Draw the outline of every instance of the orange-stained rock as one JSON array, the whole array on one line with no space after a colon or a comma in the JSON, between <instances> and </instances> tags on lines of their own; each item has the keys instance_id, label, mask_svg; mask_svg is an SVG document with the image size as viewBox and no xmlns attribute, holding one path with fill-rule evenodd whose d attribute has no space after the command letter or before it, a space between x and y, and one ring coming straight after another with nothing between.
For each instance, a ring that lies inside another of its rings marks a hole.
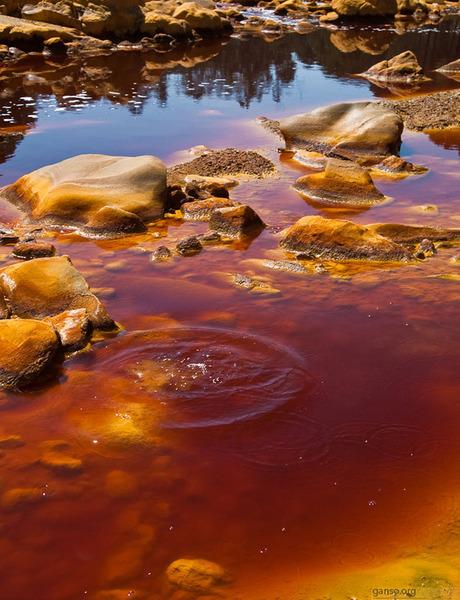
<instances>
[{"instance_id":1,"label":"orange-stained rock","mask_svg":"<svg viewBox=\"0 0 460 600\"><path fill-rule=\"evenodd\" d=\"M410 252L405 248L371 230L372 228L356 224L350 221L323 218L318 216L302 217L295 224L284 231L280 244L282 248L294 252L307 254L314 258L320 258L328 260L353 260L394 261L409 260L411 256Z\"/></svg>"},{"instance_id":2,"label":"orange-stained rock","mask_svg":"<svg viewBox=\"0 0 460 600\"><path fill-rule=\"evenodd\" d=\"M36 503L44 499L45 496L43 490L39 488L13 488L4 493L1 498L1 504L3 508L10 510L22 508L25 505Z\"/></svg>"},{"instance_id":3,"label":"orange-stained rock","mask_svg":"<svg viewBox=\"0 0 460 600\"><path fill-rule=\"evenodd\" d=\"M410 244L416 244L421 242L426 239L433 241L447 241L460 240L460 228L447 228L431 226L423 226L406 224L386 223L374 224L368 226L372 231L397 243Z\"/></svg>"},{"instance_id":4,"label":"orange-stained rock","mask_svg":"<svg viewBox=\"0 0 460 600\"><path fill-rule=\"evenodd\" d=\"M31 319L9 319L0 321L0 388L9 389L19 388L30 383L52 365L59 348L59 341L55 331L51 325L43 322Z\"/></svg>"},{"instance_id":5,"label":"orange-stained rock","mask_svg":"<svg viewBox=\"0 0 460 600\"><path fill-rule=\"evenodd\" d=\"M344 17L369 16L378 17L395 15L398 11L397 0L332 0L332 7L335 12Z\"/></svg>"},{"instance_id":6,"label":"orange-stained rock","mask_svg":"<svg viewBox=\"0 0 460 600\"><path fill-rule=\"evenodd\" d=\"M56 252L55 248L50 242L36 241L25 241L17 243L13 249L13 255L17 258L28 260L35 258L54 256Z\"/></svg>"},{"instance_id":7,"label":"orange-stained rock","mask_svg":"<svg viewBox=\"0 0 460 600\"><path fill-rule=\"evenodd\" d=\"M327 207L367 208L384 202L386 198L375 186L368 170L353 162L339 159L327 159L325 171L302 176L296 182L294 188L300 193L317 204Z\"/></svg>"},{"instance_id":8,"label":"orange-stained rock","mask_svg":"<svg viewBox=\"0 0 460 600\"><path fill-rule=\"evenodd\" d=\"M281 120L279 125L281 133L285 137L286 147L289 151L298 148L370 163L379 162L388 155L399 153L403 124L402 119L391 110L371 102L358 102L354 103L343 103L316 109L311 112L292 116Z\"/></svg>"},{"instance_id":9,"label":"orange-stained rock","mask_svg":"<svg viewBox=\"0 0 460 600\"><path fill-rule=\"evenodd\" d=\"M406 51L388 60L384 60L374 65L366 71L360 74L361 76L370 80L385 82L406 83L417 83L428 79L423 75L422 68L418 62L416 55L411 51Z\"/></svg>"},{"instance_id":10,"label":"orange-stained rock","mask_svg":"<svg viewBox=\"0 0 460 600\"><path fill-rule=\"evenodd\" d=\"M202 200L198 200L191 202L187 202L182 205L181 210L183 214L183 218L186 220L205 221L209 221L214 210L221 208L238 206L236 205L238 204L228 198L219 198L212 197Z\"/></svg>"},{"instance_id":11,"label":"orange-stained rock","mask_svg":"<svg viewBox=\"0 0 460 600\"><path fill-rule=\"evenodd\" d=\"M177 559L169 565L166 571L166 575L168 580L173 586L182 590L194 593L217 593L216 588L231 582L231 578L228 572L223 567L216 563L203 559L184 559Z\"/></svg>"},{"instance_id":12,"label":"orange-stained rock","mask_svg":"<svg viewBox=\"0 0 460 600\"><path fill-rule=\"evenodd\" d=\"M90 340L93 327L87 312L86 308L79 308L81 309L67 310L52 317L47 318L47 321L50 322L58 334L62 346L64 350L73 351L83 348Z\"/></svg>"},{"instance_id":13,"label":"orange-stained rock","mask_svg":"<svg viewBox=\"0 0 460 600\"><path fill-rule=\"evenodd\" d=\"M185 2L177 7L173 14L173 18L185 21L191 28L199 32L206 32L210 33L219 32L223 30L231 30L232 28L229 22L218 14L217 11L203 7L195 2Z\"/></svg>"},{"instance_id":14,"label":"orange-stained rock","mask_svg":"<svg viewBox=\"0 0 460 600\"><path fill-rule=\"evenodd\" d=\"M166 168L160 160L152 156L120 157L87 154L74 157L39 169L22 177L13 184L2 189L1 193L6 199L26 210L32 220L45 222L51 224L61 224L89 229L91 233L110 234L139 229L139 221L150 221L163 215L166 196Z\"/></svg>"},{"instance_id":15,"label":"orange-stained rock","mask_svg":"<svg viewBox=\"0 0 460 600\"><path fill-rule=\"evenodd\" d=\"M42 444L43 452L39 460L40 464L45 467L58 473L71 474L78 474L82 469L83 464L81 460L73 456L69 453L70 449L70 444L61 440L51 440Z\"/></svg>"},{"instance_id":16,"label":"orange-stained rock","mask_svg":"<svg viewBox=\"0 0 460 600\"><path fill-rule=\"evenodd\" d=\"M236 206L216 209L212 212L209 225L212 230L230 237L238 237L256 235L265 227L264 223L256 212L250 207L246 205L240 205Z\"/></svg>"},{"instance_id":17,"label":"orange-stained rock","mask_svg":"<svg viewBox=\"0 0 460 600\"><path fill-rule=\"evenodd\" d=\"M88 317L94 327L104 329L112 329L114 325L105 308L96 296L92 294L84 277L73 265L69 258L65 256L60 257L40 258L11 265L0 270L0 289L12 314L19 317L28 318L41 318L54 316L64 311L84 308L88 312Z\"/></svg>"}]
</instances>

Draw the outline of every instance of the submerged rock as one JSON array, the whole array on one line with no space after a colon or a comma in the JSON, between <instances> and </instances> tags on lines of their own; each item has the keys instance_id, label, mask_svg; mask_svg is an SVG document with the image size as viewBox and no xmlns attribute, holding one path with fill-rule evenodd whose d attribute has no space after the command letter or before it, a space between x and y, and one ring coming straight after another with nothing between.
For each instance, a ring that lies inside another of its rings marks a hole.
<instances>
[{"instance_id":1,"label":"submerged rock","mask_svg":"<svg viewBox=\"0 0 460 600\"><path fill-rule=\"evenodd\" d=\"M4 493L1 498L1 503L2 507L8 510L12 510L21 508L25 505L36 503L44 499L45 494L41 488L13 488Z\"/></svg>"},{"instance_id":2,"label":"submerged rock","mask_svg":"<svg viewBox=\"0 0 460 600\"><path fill-rule=\"evenodd\" d=\"M20 259L29 260L35 258L55 256L56 250L55 248L50 242L26 241L24 242L18 242L13 249L13 256Z\"/></svg>"},{"instance_id":3,"label":"submerged rock","mask_svg":"<svg viewBox=\"0 0 460 600\"><path fill-rule=\"evenodd\" d=\"M250 207L246 205L240 205L234 207L220 208L213 211L210 220L210 229L229 237L253 236L258 235L265 226L263 222L256 212Z\"/></svg>"},{"instance_id":4,"label":"submerged rock","mask_svg":"<svg viewBox=\"0 0 460 600\"><path fill-rule=\"evenodd\" d=\"M202 559L178 559L170 564L166 571L166 575L169 582L174 586L182 590L194 593L212 593L216 587L231 583L231 578L229 574L223 567L216 563Z\"/></svg>"},{"instance_id":5,"label":"submerged rock","mask_svg":"<svg viewBox=\"0 0 460 600\"><path fill-rule=\"evenodd\" d=\"M417 58L412 51L406 51L388 60L384 60L374 65L366 71L359 75L372 81L393 83L405 83L410 84L429 80L423 75L422 68L418 62Z\"/></svg>"},{"instance_id":6,"label":"submerged rock","mask_svg":"<svg viewBox=\"0 0 460 600\"><path fill-rule=\"evenodd\" d=\"M300 193L321 206L330 207L366 208L380 204L386 200L385 196L376 188L371 177L366 169L351 161L336 159L328 159L324 171L303 176L296 181L294 188Z\"/></svg>"},{"instance_id":7,"label":"submerged rock","mask_svg":"<svg viewBox=\"0 0 460 600\"><path fill-rule=\"evenodd\" d=\"M86 281L79 271L75 268L67 256L60 257L40 258L25 262L14 264L0 270L0 289L12 314L19 317L32 319L54 316L64 311L76 309L86 309L90 322L95 328L104 329L112 329L114 325L105 308L96 296L92 294Z\"/></svg>"},{"instance_id":8,"label":"submerged rock","mask_svg":"<svg viewBox=\"0 0 460 600\"><path fill-rule=\"evenodd\" d=\"M195 236L191 236L182 240L177 243L176 248L178 253L183 256L192 256L200 253L203 247L199 239Z\"/></svg>"},{"instance_id":9,"label":"submerged rock","mask_svg":"<svg viewBox=\"0 0 460 600\"><path fill-rule=\"evenodd\" d=\"M49 324L31 319L9 319L0 321L0 388L11 389L19 388L30 383L51 366L59 348L59 340L53 327Z\"/></svg>"},{"instance_id":10,"label":"submerged rock","mask_svg":"<svg viewBox=\"0 0 460 600\"><path fill-rule=\"evenodd\" d=\"M412 254L405 248L375 232L369 227L358 225L350 221L330 219L317 216L311 216L302 218L293 225L283 232L283 236L280 242L281 247L292 252L303 253L327 260L353 260L394 261L409 260Z\"/></svg>"},{"instance_id":11,"label":"submerged rock","mask_svg":"<svg viewBox=\"0 0 460 600\"><path fill-rule=\"evenodd\" d=\"M379 162L389 155L398 154L400 146L403 127L402 119L392 111L372 102L341 103L318 109L311 112L292 116L280 121L280 130L286 142L286 149L293 150L297 148L312 151L318 151L327 155L348 158L362 162L371 163Z\"/></svg>"},{"instance_id":12,"label":"submerged rock","mask_svg":"<svg viewBox=\"0 0 460 600\"><path fill-rule=\"evenodd\" d=\"M433 241L449 241L460 240L460 229L445 228L439 227L389 223L375 224L368 226L372 231L395 242L405 244L415 244L420 243L425 239Z\"/></svg>"},{"instance_id":13,"label":"submerged rock","mask_svg":"<svg viewBox=\"0 0 460 600\"><path fill-rule=\"evenodd\" d=\"M137 231L145 227L143 223L163 216L166 197L166 168L160 160L152 156L126 157L114 157L102 155L80 155L37 170L22 177L13 184L0 191L6 199L27 211L32 220L81 227L93 233L108 234Z\"/></svg>"}]
</instances>

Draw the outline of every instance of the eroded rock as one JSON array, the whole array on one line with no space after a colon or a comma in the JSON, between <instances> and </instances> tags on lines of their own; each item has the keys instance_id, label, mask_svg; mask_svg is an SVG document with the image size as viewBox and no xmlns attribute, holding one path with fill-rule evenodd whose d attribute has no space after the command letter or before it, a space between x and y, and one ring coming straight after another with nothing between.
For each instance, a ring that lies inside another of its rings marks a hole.
<instances>
[{"instance_id":1,"label":"eroded rock","mask_svg":"<svg viewBox=\"0 0 460 600\"><path fill-rule=\"evenodd\" d=\"M332 8L339 16L346 17L359 17L364 16L379 17L392 16L396 14L398 9L397 0L332 0Z\"/></svg>"},{"instance_id":2,"label":"eroded rock","mask_svg":"<svg viewBox=\"0 0 460 600\"><path fill-rule=\"evenodd\" d=\"M65 256L60 257L40 258L11 265L0 270L0 289L10 310L13 315L24 318L38 318L51 317L68 310L85 309L91 323L95 328L104 329L112 329L115 325L103 305L94 294L92 294L86 281L79 271L75 268L69 258Z\"/></svg>"},{"instance_id":3,"label":"eroded rock","mask_svg":"<svg viewBox=\"0 0 460 600\"><path fill-rule=\"evenodd\" d=\"M246 205L237 205L239 206L215 209L212 213L209 224L211 230L215 231L229 237L255 236L259 234L266 225L252 208Z\"/></svg>"},{"instance_id":4,"label":"eroded rock","mask_svg":"<svg viewBox=\"0 0 460 600\"><path fill-rule=\"evenodd\" d=\"M380 204L386 200L385 196L376 188L368 171L355 162L338 159L327 159L325 171L302 176L296 182L294 188L300 193L317 204L327 207L333 207L366 208Z\"/></svg>"},{"instance_id":5,"label":"eroded rock","mask_svg":"<svg viewBox=\"0 0 460 600\"><path fill-rule=\"evenodd\" d=\"M389 155L399 154L403 124L402 119L392 111L372 102L340 103L339 104L317 109L311 112L292 116L280 121L280 130L285 140L287 150L301 149L319 152L330 156L348 158L367 163L375 163L379 162Z\"/></svg>"},{"instance_id":6,"label":"eroded rock","mask_svg":"<svg viewBox=\"0 0 460 600\"><path fill-rule=\"evenodd\" d=\"M418 62L417 58L412 51L406 51L388 60L384 60L374 65L366 71L359 75L372 81L393 83L403 83L407 84L416 83L429 80L423 74L422 68Z\"/></svg>"},{"instance_id":7,"label":"eroded rock","mask_svg":"<svg viewBox=\"0 0 460 600\"><path fill-rule=\"evenodd\" d=\"M80 155L37 170L22 177L13 184L2 189L2 195L9 201L27 211L32 220L80 227L93 233L108 234L137 231L143 228L143 223L163 216L166 197L166 168L160 160L152 156L126 157L114 157L102 155Z\"/></svg>"},{"instance_id":8,"label":"eroded rock","mask_svg":"<svg viewBox=\"0 0 460 600\"><path fill-rule=\"evenodd\" d=\"M203 247L199 239L195 236L191 236L182 240L178 242L176 246L176 250L180 255L185 256L193 256L201 252Z\"/></svg>"},{"instance_id":9,"label":"eroded rock","mask_svg":"<svg viewBox=\"0 0 460 600\"><path fill-rule=\"evenodd\" d=\"M421 243L425 239L433 241L449 241L460 240L460 229L456 229L428 226L423 226L406 224L386 223L374 224L368 226L372 231L386 238L398 243L405 244L416 244Z\"/></svg>"},{"instance_id":10,"label":"eroded rock","mask_svg":"<svg viewBox=\"0 0 460 600\"><path fill-rule=\"evenodd\" d=\"M319 216L311 216L302 218L284 232L279 245L286 250L298 253L307 253L311 256L328 260L339 260L402 261L410 260L411 254L406 248L380 235L369 227L356 224L350 221L323 218Z\"/></svg>"},{"instance_id":11,"label":"eroded rock","mask_svg":"<svg viewBox=\"0 0 460 600\"><path fill-rule=\"evenodd\" d=\"M166 575L169 582L175 587L189 592L198 593L209 593L213 592L214 588L227 584L231 582L231 578L229 574L223 567L216 563L202 559L184 559L177 559L169 565L166 571Z\"/></svg>"},{"instance_id":12,"label":"eroded rock","mask_svg":"<svg viewBox=\"0 0 460 600\"><path fill-rule=\"evenodd\" d=\"M50 242L36 241L24 241L16 244L12 252L14 257L26 260L30 260L34 258L49 257L55 255L56 251L55 247Z\"/></svg>"},{"instance_id":13,"label":"eroded rock","mask_svg":"<svg viewBox=\"0 0 460 600\"><path fill-rule=\"evenodd\" d=\"M209 221L214 210L221 208L238 206L236 205L238 204L228 198L217 198L211 197L207 199L184 203L181 208L184 220L205 221Z\"/></svg>"},{"instance_id":14,"label":"eroded rock","mask_svg":"<svg viewBox=\"0 0 460 600\"><path fill-rule=\"evenodd\" d=\"M20 388L30 383L52 365L59 349L59 340L53 327L49 324L32 319L9 319L0 321L0 387L6 389Z\"/></svg>"},{"instance_id":15,"label":"eroded rock","mask_svg":"<svg viewBox=\"0 0 460 600\"><path fill-rule=\"evenodd\" d=\"M63 349L67 351L74 351L85 347L90 340L93 329L92 323L85 308L79 308L81 309L67 310L47 319L57 332Z\"/></svg>"}]
</instances>

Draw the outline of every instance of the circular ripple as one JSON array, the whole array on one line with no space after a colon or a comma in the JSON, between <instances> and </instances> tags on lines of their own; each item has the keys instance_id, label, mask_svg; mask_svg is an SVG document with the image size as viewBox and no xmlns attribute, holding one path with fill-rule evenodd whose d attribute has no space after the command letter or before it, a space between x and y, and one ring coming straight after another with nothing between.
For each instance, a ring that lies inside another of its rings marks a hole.
<instances>
[{"instance_id":1,"label":"circular ripple","mask_svg":"<svg viewBox=\"0 0 460 600\"><path fill-rule=\"evenodd\" d=\"M311 384L311 378L303 367L301 358L290 350L261 337L218 328L173 328L167 330L136 332L123 336L109 343L102 351L103 355L98 362L102 371L116 377L123 377L128 385L137 386L140 392L150 395L165 407L163 427L181 429L223 426L254 419L274 411L301 393L306 386Z\"/></svg>"}]
</instances>

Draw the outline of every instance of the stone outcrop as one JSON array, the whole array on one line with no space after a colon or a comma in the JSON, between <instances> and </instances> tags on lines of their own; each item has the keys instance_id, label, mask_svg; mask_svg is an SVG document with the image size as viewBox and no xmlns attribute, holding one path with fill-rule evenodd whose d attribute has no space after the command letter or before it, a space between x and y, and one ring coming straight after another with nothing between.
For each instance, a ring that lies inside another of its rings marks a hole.
<instances>
[{"instance_id":1,"label":"stone outcrop","mask_svg":"<svg viewBox=\"0 0 460 600\"><path fill-rule=\"evenodd\" d=\"M160 160L152 156L126 157L114 157L102 155L80 155L49 166L43 167L24 176L0 192L6 199L25 210L33 221L77 227L89 234L104 235L127 233L144 229L144 223L163 216L166 198L166 168Z\"/></svg>"},{"instance_id":2,"label":"stone outcrop","mask_svg":"<svg viewBox=\"0 0 460 600\"><path fill-rule=\"evenodd\" d=\"M16 45L32 45L39 41L42 43L49 38L58 37L65 41L69 42L78 39L82 34L78 30L49 23L16 18L4 15L0 15L0 43L6 43L11 46Z\"/></svg>"},{"instance_id":3,"label":"stone outcrop","mask_svg":"<svg viewBox=\"0 0 460 600\"><path fill-rule=\"evenodd\" d=\"M366 163L374 163L379 162L388 155L399 154L403 124L402 119L392 111L372 102L358 102L354 103L343 103L316 109L311 112L292 116L281 120L279 124L280 131L286 141L286 149L291 150L300 149L319 152L331 156L349 158Z\"/></svg>"},{"instance_id":4,"label":"stone outcrop","mask_svg":"<svg viewBox=\"0 0 460 600\"><path fill-rule=\"evenodd\" d=\"M177 7L172 16L176 19L184 21L188 24L190 28L200 33L219 33L226 29L231 30L231 26L228 20L221 17L216 11L201 6L195 2L186 2Z\"/></svg>"},{"instance_id":5,"label":"stone outcrop","mask_svg":"<svg viewBox=\"0 0 460 600\"><path fill-rule=\"evenodd\" d=\"M23 318L38 319L55 316L64 311L84 308L93 327L103 329L110 329L114 327L114 323L108 314L105 308L96 296L92 294L86 281L79 271L75 268L67 256L40 258L8 266L0 270L0 290L12 315Z\"/></svg>"},{"instance_id":6,"label":"stone outcrop","mask_svg":"<svg viewBox=\"0 0 460 600\"><path fill-rule=\"evenodd\" d=\"M6 389L16 389L28 384L50 367L59 348L59 340L53 327L49 324L33 319L9 319L0 321L0 387Z\"/></svg>"},{"instance_id":7,"label":"stone outcrop","mask_svg":"<svg viewBox=\"0 0 460 600\"><path fill-rule=\"evenodd\" d=\"M355 162L338 159L328 159L324 171L303 176L296 180L294 189L311 201L321 206L335 208L354 208L358 209L367 208L380 204L386 200L385 196L376 188L368 171Z\"/></svg>"},{"instance_id":8,"label":"stone outcrop","mask_svg":"<svg viewBox=\"0 0 460 600\"><path fill-rule=\"evenodd\" d=\"M405 83L407 84L418 83L429 79L423 75L422 68L418 62L417 58L412 51L406 51L388 60L384 60L374 65L366 71L359 75L372 81L394 83Z\"/></svg>"},{"instance_id":9,"label":"stone outcrop","mask_svg":"<svg viewBox=\"0 0 460 600\"><path fill-rule=\"evenodd\" d=\"M368 227L356 224L350 221L330 219L317 216L310 216L302 218L293 225L283 232L280 246L284 249L310 257L336 261L356 260L377 261L399 261L411 259L411 253L404 247L380 235Z\"/></svg>"},{"instance_id":10,"label":"stone outcrop","mask_svg":"<svg viewBox=\"0 0 460 600\"><path fill-rule=\"evenodd\" d=\"M231 582L231 578L226 570L218 564L204 559L178 559L170 564L166 571L166 575L169 582L172 586L184 591L189 592L202 594L215 592L215 588L227 584Z\"/></svg>"},{"instance_id":11,"label":"stone outcrop","mask_svg":"<svg viewBox=\"0 0 460 600\"><path fill-rule=\"evenodd\" d=\"M429 226L391 223L378 224L368 225L369 229L378 234L395 242L403 244L418 244L427 239L433 242L438 241L453 241L460 240L460 228L448 228Z\"/></svg>"},{"instance_id":12,"label":"stone outcrop","mask_svg":"<svg viewBox=\"0 0 460 600\"><path fill-rule=\"evenodd\" d=\"M332 8L340 17L381 17L394 16L398 10L397 0L332 0Z\"/></svg>"},{"instance_id":13,"label":"stone outcrop","mask_svg":"<svg viewBox=\"0 0 460 600\"><path fill-rule=\"evenodd\" d=\"M239 206L215 209L212 213L209 224L210 229L226 236L235 238L247 236L256 236L261 232L265 225L257 213L250 207L246 205L237 205Z\"/></svg>"},{"instance_id":14,"label":"stone outcrop","mask_svg":"<svg viewBox=\"0 0 460 600\"><path fill-rule=\"evenodd\" d=\"M181 208L184 220L205 221L209 221L214 210L221 208L232 207L237 205L236 203L228 198L219 198L211 197L203 200L198 200L191 202L185 202Z\"/></svg>"}]
</instances>

